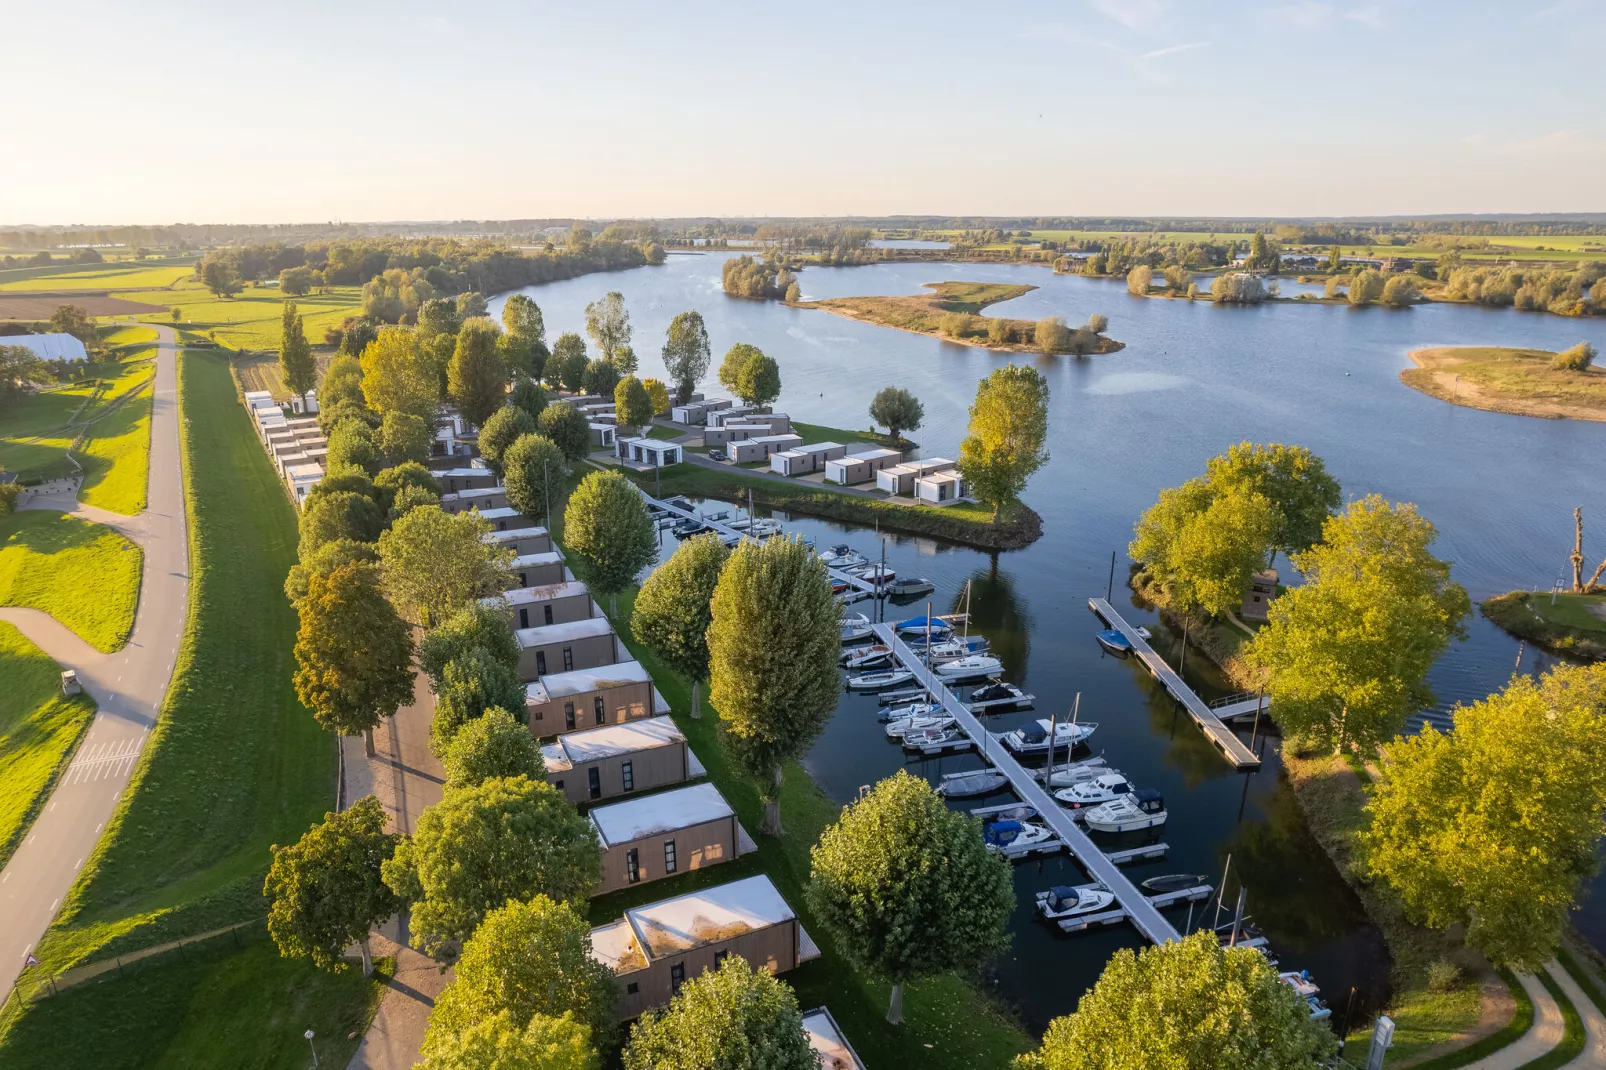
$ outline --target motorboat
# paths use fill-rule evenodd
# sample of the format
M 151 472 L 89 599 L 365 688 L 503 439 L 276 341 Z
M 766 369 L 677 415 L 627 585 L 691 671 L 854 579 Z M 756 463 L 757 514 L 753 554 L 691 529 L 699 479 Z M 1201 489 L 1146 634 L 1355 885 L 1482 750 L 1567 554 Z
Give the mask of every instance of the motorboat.
M 980 643 L 972 643 L 956 638 L 951 638 L 940 641 L 933 641 L 927 649 L 924 643 L 919 645 L 919 652 L 934 662 L 949 661 L 975 654 L 985 653 L 987 646 L 985 639 L 978 637 Z
M 1039 911 L 1047 919 L 1056 920 L 1090 913 L 1107 908 L 1114 902 L 1115 896 L 1102 882 L 1081 886 L 1055 886 L 1044 892 L 1037 893 L 1036 900 Z
M 1175 892 L 1206 885 L 1209 878 L 1203 875 L 1191 874 L 1175 874 L 1150 878 L 1141 882 L 1141 886 L 1145 891 L 1155 894 Z
M 885 592 L 892 597 L 912 597 L 935 591 L 935 584 L 929 580 L 919 577 L 904 577 L 895 579 L 886 585 Z
M 881 690 L 909 682 L 915 676 L 910 670 L 895 669 L 852 676 L 847 679 L 847 686 L 850 690 L 863 691 Z
M 930 712 L 894 719 L 888 722 L 885 731 L 889 739 L 905 739 L 929 729 L 941 731 L 954 726 L 954 720 L 952 716 L 939 712 Z
M 1023 803 L 999 809 L 991 810 L 988 815 L 988 820 L 1003 820 L 1026 821 L 1036 818 L 1038 813 L 1035 807 Z
M 842 665 L 849 670 L 855 670 L 879 667 L 889 664 L 892 658 L 892 649 L 884 644 L 876 644 L 866 647 L 853 648 L 844 652 L 841 658 Z
M 1003 670 L 1001 660 L 989 655 L 972 654 L 937 664 L 934 668 L 935 674 L 946 679 L 955 680 L 971 679 L 991 676 Z
M 899 621 L 894 626 L 896 631 L 901 633 L 924 634 L 929 629 L 933 636 L 946 635 L 953 631 L 953 625 L 941 616 L 918 616 Z
M 896 579 L 896 573 L 891 567 L 878 563 L 874 563 L 848 570 L 849 574 L 853 575 L 866 582 L 879 586 L 887 584 Z
M 1056 751 L 1062 748 L 1069 749 L 1086 741 L 1099 726 L 1093 722 L 1053 722 L 1045 718 L 1028 723 L 1017 729 L 1002 734 L 1001 740 L 1008 749 L 1019 754 L 1046 753 L 1050 748 L 1049 730 L 1052 723 L 1054 735 L 1052 746 Z
M 858 641 L 869 637 L 874 634 L 871 620 L 863 614 L 850 614 L 839 617 L 839 626 L 841 634 L 841 641 L 845 643 Z
M 1116 833 L 1157 827 L 1165 823 L 1167 815 L 1162 794 L 1154 789 L 1139 789 L 1084 811 L 1084 821 L 1088 828 L 1096 831 Z
M 1095 637 L 1100 646 L 1113 655 L 1120 657 L 1126 657 L 1131 654 L 1134 648 L 1129 639 L 1120 631 L 1113 629 L 1107 629 L 1097 633 Z
M 967 700 L 968 707 L 974 711 L 979 707 L 993 708 L 1029 705 L 1029 697 L 1017 686 L 1006 682 L 994 681 L 973 690 Z
M 1046 843 L 1054 838 L 1054 833 L 1046 824 L 1030 821 L 998 820 L 983 826 L 984 842 L 988 849 L 996 851 L 1014 851 Z
M 681 539 L 688 538 L 703 531 L 706 526 L 703 521 L 686 518 L 676 523 L 671 530 L 676 537 Z
M 1319 996 L 1320 988 L 1311 981 L 1307 969 L 1295 972 L 1284 972 L 1279 974 L 1279 981 L 1292 987 L 1309 1008 L 1310 1016 L 1313 1020 L 1321 1020 L 1331 1017 L 1331 1010 Z
M 1107 773 L 1119 773 L 1119 771 L 1108 767 L 1102 754 L 1079 762 L 1062 764 L 1043 771 L 1043 778 L 1049 791 L 1070 787 L 1087 782 Z
M 943 728 L 933 726 L 909 730 L 902 738 L 903 747 L 910 749 L 919 749 L 942 746 L 960 740 L 964 735 L 955 727 Z
M 827 567 L 842 570 L 859 567 L 868 564 L 868 559 L 844 543 L 832 547 L 819 555 L 821 560 Z
M 986 795 L 1005 787 L 1008 783 L 1008 778 L 1002 773 L 995 770 L 978 770 L 948 777 L 939 783 L 936 790 L 939 795 L 948 798 L 962 798 Z
M 1132 785 L 1122 774 L 1113 770 L 1108 770 L 1081 782 L 1055 791 L 1053 796 L 1064 806 L 1073 810 L 1082 810 L 1104 803 L 1133 791 Z
M 757 518 L 751 520 L 746 530 L 747 534 L 755 538 L 762 539 L 771 537 L 780 533 L 782 529 L 780 522 L 770 518 Z
M 929 702 L 914 702 L 899 706 L 895 706 L 882 711 L 878 716 L 878 720 L 888 723 L 902 719 L 921 716 L 930 714 L 942 708 Z
M 990 644 L 984 636 L 957 636 L 949 632 L 941 632 L 934 630 L 929 645 L 933 651 L 959 651 L 963 654 L 986 653 Z M 900 633 L 900 638 L 915 652 L 924 653 L 927 648 L 926 636 L 922 633 L 906 633 Z

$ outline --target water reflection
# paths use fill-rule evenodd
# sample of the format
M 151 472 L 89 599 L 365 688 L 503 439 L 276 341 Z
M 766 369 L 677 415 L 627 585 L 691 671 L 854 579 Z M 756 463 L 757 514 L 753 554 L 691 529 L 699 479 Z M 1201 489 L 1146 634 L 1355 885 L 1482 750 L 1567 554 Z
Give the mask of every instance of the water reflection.
M 950 612 L 964 612 L 968 606 L 970 631 L 987 636 L 991 654 L 1003 663 L 1003 678 L 1016 682 L 1026 680 L 1033 622 L 1026 603 L 1019 598 L 1013 576 L 1000 569 L 998 554 L 992 554 L 987 567 L 973 572 L 967 580 L 968 589 L 963 587 L 956 591 L 950 606 Z

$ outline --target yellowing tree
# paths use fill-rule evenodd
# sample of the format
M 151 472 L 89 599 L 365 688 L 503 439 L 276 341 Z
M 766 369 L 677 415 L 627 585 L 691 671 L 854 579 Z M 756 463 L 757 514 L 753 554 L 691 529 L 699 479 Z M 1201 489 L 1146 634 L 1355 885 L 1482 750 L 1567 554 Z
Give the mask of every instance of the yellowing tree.
M 422 350 L 415 342 L 412 330 L 398 327 L 387 327 L 380 330 L 378 337 L 363 350 L 360 359 L 362 371 L 362 392 L 369 406 L 381 413 L 401 412 L 420 417 L 428 422 L 433 421 L 440 400 L 439 377 L 432 355 Z
M 972 496 L 993 507 L 995 524 L 1004 506 L 1017 500 L 1029 477 L 1049 461 L 1049 453 L 1046 447 L 1048 386 L 1041 374 L 1029 366 L 1009 365 L 998 369 L 978 384 L 977 397 L 970 409 L 969 435 L 961 444 L 959 468 Z

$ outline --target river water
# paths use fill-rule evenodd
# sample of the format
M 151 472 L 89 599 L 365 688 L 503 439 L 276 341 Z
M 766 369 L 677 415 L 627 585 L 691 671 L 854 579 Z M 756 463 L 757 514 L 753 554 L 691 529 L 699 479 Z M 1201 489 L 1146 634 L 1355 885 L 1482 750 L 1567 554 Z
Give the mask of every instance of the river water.
M 1242 879 L 1248 908 L 1287 968 L 1309 968 L 1340 1016 L 1353 985 L 1361 1008 L 1386 998 L 1387 966 L 1378 935 L 1307 830 L 1271 747 L 1258 774 L 1236 774 L 1137 664 L 1102 655 L 1086 598 L 1106 592 L 1112 550 L 1119 556 L 1115 602 L 1134 623 L 1148 623 L 1175 666 L 1181 640 L 1119 593 L 1133 522 L 1162 489 L 1201 473 L 1206 460 L 1241 440 L 1302 443 L 1321 456 L 1346 493 L 1415 502 L 1440 531 L 1436 548 L 1474 600 L 1517 587 L 1548 587 L 1567 562 L 1575 504 L 1606 525 L 1606 498 L 1597 465 L 1606 451 L 1606 424 L 1540 420 L 1454 407 L 1399 383 L 1410 349 L 1447 343 L 1563 348 L 1585 338 L 1606 349 L 1606 321 L 1431 304 L 1402 310 L 1283 303 L 1241 308 L 1130 297 L 1121 282 L 1056 275 L 1038 266 L 921 263 L 808 269 L 798 274 L 805 297 L 908 294 L 941 280 L 1023 282 L 1039 288 L 990 311 L 1022 319 L 1061 314 L 1073 325 L 1102 312 L 1124 351 L 1088 359 L 998 353 L 774 303 L 728 298 L 720 288 L 721 254 L 672 254 L 664 266 L 568 280 L 525 291 L 544 309 L 550 343 L 562 331 L 583 332 L 585 304 L 610 289 L 621 291 L 632 317 L 642 376 L 663 374 L 658 351 L 669 319 L 690 307 L 703 313 L 716 353 L 705 392 L 722 395 L 714 374 L 724 350 L 738 341 L 755 344 L 778 360 L 785 389 L 775 407 L 796 419 L 840 427 L 868 427 L 868 401 L 884 385 L 908 387 L 925 405 L 921 455 L 956 457 L 977 381 L 1004 361 L 1032 362 L 1049 380 L 1051 463 L 1033 478 L 1023 498 L 1043 516 L 1045 536 L 1026 550 L 994 555 L 917 538 L 888 537 L 886 558 L 899 572 L 933 579 L 937 611 L 950 610 L 969 580 L 975 629 L 989 636 L 1010 680 L 1038 696 L 1036 711 L 992 716 L 995 731 L 1068 709 L 1079 692 L 1081 719 L 1100 723 L 1092 746 L 1139 785 L 1160 788 L 1168 799 L 1168 860 L 1132 869 L 1134 879 L 1175 872 L 1219 874 L 1232 854 L 1228 909 Z M 998 991 L 1034 1029 L 1071 1010 L 1115 948 L 1142 943 L 1128 926 L 1069 938 L 1035 919 L 1032 894 L 1055 883 L 1082 883 L 1076 864 L 1060 856 L 1018 865 L 1014 947 L 991 971 Z M 872 699 L 848 695 L 804 764 L 838 802 L 906 764 L 900 749 L 885 740 Z M 1448 708 L 1499 689 L 1519 665 L 1518 644 L 1479 617 L 1431 673 L 1441 723 Z M 809 518 L 795 518 L 788 528 L 877 555 L 875 534 Z M 1579 914 L 1579 927 L 1606 947 L 1605 887 Z M 1183 672 L 1204 695 L 1222 693 L 1212 667 L 1190 652 Z M 974 755 L 907 763 L 930 777 L 980 764 Z M 1550 665 L 1550 656 L 1529 649 L 1519 661 L 1524 673 Z

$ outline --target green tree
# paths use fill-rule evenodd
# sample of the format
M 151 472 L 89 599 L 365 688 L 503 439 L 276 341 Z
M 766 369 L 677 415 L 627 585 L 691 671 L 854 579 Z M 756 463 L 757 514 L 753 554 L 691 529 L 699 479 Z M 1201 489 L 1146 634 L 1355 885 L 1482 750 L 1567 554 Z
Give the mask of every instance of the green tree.
M 92 351 L 100 346 L 99 332 L 94 318 L 84 307 L 70 304 L 58 306 L 51 315 L 49 323 L 53 332 L 68 334 L 76 338 Z
M 509 587 L 511 552 L 490 547 L 483 537 L 490 532 L 490 523 L 473 511 L 451 515 L 436 507 L 419 507 L 400 517 L 377 539 L 383 577 L 388 594 L 413 621 L 426 627 L 447 617 L 475 599 L 498 594 Z
M 379 331 L 377 337 L 361 351 L 363 393 L 369 405 L 382 414 L 397 412 L 408 413 L 433 423 L 440 401 L 440 379 L 432 354 L 415 340 L 414 332 L 402 327 L 385 327 Z
M 1401 896 L 1413 919 L 1438 928 L 1464 925 L 1467 942 L 1499 966 L 1536 971 L 1556 952 L 1584 880 L 1595 874 L 1602 829 L 1599 817 L 1606 805 L 1606 666 L 1559 665 L 1539 680 L 1516 674 L 1506 689 L 1472 705 L 1456 707 L 1453 731 L 1443 735 L 1426 725 L 1418 736 L 1398 738 L 1385 748 L 1368 807 L 1372 821 L 1361 837 L 1370 874 L 1389 883 Z
M 1597 355 L 1595 347 L 1585 340 L 1565 350 L 1558 352 L 1552 361 L 1552 366 L 1559 370 L 1581 372 L 1589 371 Z
M 441 486 L 422 462 L 407 460 L 382 470 L 374 479 L 375 488 L 382 496 L 381 504 L 393 500 L 404 488 L 413 487 L 423 489 L 438 496 Z
M 700 313 L 690 310 L 676 315 L 666 330 L 666 340 L 662 352 L 664 367 L 674 386 L 678 401 L 683 404 L 688 402 L 697 385 L 706 374 L 711 362 L 711 347 L 706 327 Z
M 464 323 L 475 318 L 482 318 L 488 316 L 488 305 L 484 294 L 476 291 L 463 292 L 456 296 L 456 310 L 459 320 Z
M 589 421 L 575 406 L 565 403 L 558 403 L 547 407 L 542 413 L 538 422 L 540 433 L 556 444 L 570 463 L 584 460 L 590 451 L 590 438 Z
M 638 592 L 630 622 L 631 632 L 673 670 L 692 681 L 692 718 L 700 718 L 700 687 L 709 674 L 708 630 L 712 620 L 712 600 L 729 551 L 717 534 L 709 533 L 684 540 L 669 559 L 652 572 Z
M 755 779 L 766 806 L 763 831 L 772 837 L 781 835 L 780 780 L 784 764 L 805 754 L 835 709 L 840 691 L 838 610 L 824 566 L 812 550 L 794 538 L 776 537 L 762 543 L 744 539 L 729 557 L 715 590 L 707 639 L 710 665 L 710 701 L 719 713 L 732 754 L 742 769 Z
M 618 367 L 604 359 L 594 359 L 587 363 L 582 379 L 582 386 L 586 394 L 604 397 L 611 395 L 619 379 Z
M 313 576 L 327 574 L 344 565 L 357 562 L 377 565 L 378 559 L 377 550 L 373 543 L 346 539 L 336 539 L 321 544 L 312 554 L 291 567 L 284 585 L 286 597 L 294 604 L 305 598 Z
M 546 382 L 555 389 L 561 387 L 575 392 L 582 387 L 587 360 L 584 340 L 577 334 L 565 333 L 557 339 L 545 369 Z
M 508 404 L 524 410 L 533 419 L 538 419 L 547 404 L 546 393 L 533 378 L 522 376 L 515 379 L 508 398 Z
M 494 778 L 522 776 L 541 781 L 545 775 L 543 759 L 530 731 L 503 708 L 491 707 L 481 716 L 468 722 L 456 732 L 442 759 L 446 774 L 446 788 L 470 787 Z
M 1090 314 L 1086 327 L 1096 335 L 1101 335 L 1108 330 L 1108 317 L 1102 314 Z
M 314 279 L 313 271 L 306 267 L 303 266 L 283 269 L 279 274 L 279 287 L 281 292 L 288 296 L 303 296 L 310 292 Z
M 519 658 L 519 646 L 507 617 L 492 606 L 479 602 L 471 602 L 428 632 L 419 644 L 418 665 L 431 680 L 437 694 L 445 688 L 444 672 L 447 664 L 477 650 L 482 651 L 512 674 L 517 672 Z
M 634 364 L 626 368 L 621 360 L 622 351 L 629 347 L 632 330 L 621 292 L 613 291 L 607 293 L 604 297 L 587 305 L 585 310 L 586 330 L 602 354 L 602 359 L 614 365 L 620 375 L 632 374 L 635 370 Z
M 355 562 L 309 576 L 306 596 L 297 603 L 300 623 L 294 650 L 297 667 L 293 680 L 297 695 L 321 726 L 344 736 L 363 732 L 368 755 L 374 754 L 372 728 L 412 698 L 414 674 L 411 667 L 412 645 L 410 632 L 381 591 L 376 568 L 371 564 Z
M 224 261 L 208 259 L 203 264 L 201 270 L 202 281 L 215 297 L 229 298 L 236 294 L 243 288 L 240 279 L 232 266 Z
M 502 322 L 508 338 L 517 340 L 524 349 L 531 354 L 539 353 L 544 361 L 547 355 L 546 336 L 543 313 L 535 301 L 523 294 L 513 294 L 505 301 L 502 312 Z M 532 368 L 528 370 L 539 376 L 541 369 Z
M 484 317 L 465 321 L 458 334 L 448 371 L 448 392 L 461 413 L 477 428 L 504 404 L 508 378 L 506 366 L 499 359 L 497 348 L 500 332 L 494 323 Z
M 1040 1049 L 1017 1058 L 1017 1070 L 1104 1070 L 1109 1067 L 1252 1067 L 1256 1070 L 1305 1070 L 1326 1064 L 1336 1050 L 1336 1040 L 1326 1023 L 1311 1021 L 1308 1008 L 1293 989 L 1279 980 L 1276 967 L 1258 949 L 1222 947 L 1217 935 L 1202 930 L 1177 942 L 1134 950 L 1118 949 L 1091 990 L 1082 996 L 1075 1013 L 1052 1020 Z
M 372 498 L 355 492 L 337 492 L 322 496 L 301 514 L 298 555 L 301 560 L 307 560 L 324 544 L 337 540 L 351 540 L 372 543 L 384 529 L 385 518 Z
M 889 436 L 901 441 L 903 431 L 918 430 L 923 421 L 923 405 L 913 394 L 903 388 L 888 386 L 880 390 L 873 398 L 869 410 L 872 420 L 887 427 Z
M 610 597 L 611 613 L 615 612 L 617 594 L 631 584 L 639 572 L 653 562 L 657 554 L 656 531 L 640 492 L 617 470 L 590 472 L 571 494 L 564 515 L 565 546 L 584 567 L 586 583 Z
M 1462 621 L 1471 609 L 1465 589 L 1450 581 L 1450 565 L 1428 552 L 1436 531 L 1410 504 L 1392 505 L 1372 494 L 1326 522 L 1322 542 L 1291 560 L 1307 581 L 1275 599 L 1269 609 L 1270 622 L 1243 650 L 1246 661 L 1264 672 L 1266 689 L 1282 731 L 1342 750 L 1355 743 L 1365 753 L 1398 731 L 1406 717 L 1434 700 L 1424 678 L 1451 639 L 1463 635 Z
M 1049 453 L 1046 447 L 1048 386 L 1041 374 L 1027 366 L 1010 365 L 997 369 L 978 384 L 976 400 L 971 407 L 968 435 L 961 445 L 959 468 L 972 496 L 993 507 L 995 524 L 1004 506 L 1017 500 L 1029 477 L 1048 461 Z
M 1141 296 L 1147 295 L 1152 285 L 1153 273 L 1152 268 L 1145 264 L 1141 264 L 1132 268 L 1127 275 L 1127 286 L 1130 293 Z
M 762 408 L 771 405 L 781 394 L 781 379 L 778 367 L 773 358 L 761 352 L 756 352 L 742 363 L 734 390 L 747 404 Z
M 571 1015 L 601 1043 L 606 1043 L 619 1029 L 614 1011 L 618 988 L 611 971 L 591 954 L 590 923 L 571 906 L 538 893 L 527 902 L 512 901 L 489 910 L 463 948 L 452 983 L 441 993 L 432 1011 L 422 1053 L 427 1057 L 482 1021 L 506 1014 L 515 1028 L 523 1029 L 540 1016 Z
M 1323 526 L 1342 501 L 1340 484 L 1327 473 L 1323 460 L 1304 447 L 1275 443 L 1262 445 L 1242 442 L 1207 463 L 1207 480 L 1217 490 L 1238 482 L 1263 495 L 1277 508 L 1279 515 L 1271 540 L 1272 559 L 1278 549 L 1290 554 L 1306 551 L 1321 537 Z
M 649 428 L 653 421 L 653 404 L 651 396 L 639 378 L 631 375 L 617 382 L 613 392 L 617 424 L 622 427 Z
M 320 416 L 324 410 L 332 410 L 344 402 L 354 403 L 359 407 L 366 406 L 361 365 L 357 359 L 349 356 L 338 355 L 331 360 L 319 387 Z
M 723 359 L 718 374 L 718 381 L 733 393 L 738 393 L 741 371 L 748 361 L 762 353 L 757 347 L 746 343 L 737 343 L 728 350 Z
M 650 399 L 652 411 L 655 416 L 665 416 L 669 414 L 671 407 L 670 395 L 667 385 L 660 380 L 650 377 L 642 381 Z
M 1385 283 L 1381 292 L 1381 300 L 1383 304 L 1393 307 L 1403 307 L 1415 303 L 1421 299 L 1420 289 L 1416 281 L 1409 275 L 1392 275 Z
M 493 413 L 480 428 L 479 451 L 490 469 L 500 480 L 503 476 L 502 458 L 505 450 L 521 437 L 536 432 L 538 425 L 536 419 L 531 417 L 524 409 L 511 405 L 504 405 Z
M 347 419 L 334 428 L 328 439 L 326 463 L 331 470 L 352 466 L 359 468 L 372 477 L 383 467 L 384 457 L 380 449 L 374 442 L 374 434 L 365 422 Z
M 486 649 L 472 649 L 446 663 L 436 690 L 436 702 L 431 724 L 429 745 L 433 754 L 443 759 L 459 731 L 466 725 L 480 718 L 489 708 L 524 711 L 527 691 L 517 672 L 499 661 Z
M 427 1047 L 417 1065 L 422 1070 L 599 1070 L 599 1060 L 590 1043 L 591 1030 L 567 1013 L 557 1018 L 536 1013 L 522 1029 L 514 1025 L 510 1012 L 504 1010 L 474 1022 L 460 1032 L 435 1031 L 426 1041 Z
M 383 868 L 384 880 L 397 894 L 412 902 L 411 932 L 419 948 L 432 956 L 452 942 L 468 940 L 489 913 L 513 901 L 539 897 L 584 903 L 601 878 L 600 850 L 590 824 L 557 790 L 544 782 L 515 777 L 489 780 L 475 786 L 448 790 L 440 802 L 423 810 L 412 838 L 404 838 Z M 464 982 L 472 940 L 458 965 L 458 983 Z
M 503 455 L 504 490 L 510 505 L 526 517 L 545 517 L 553 492 L 559 489 L 568 472 L 568 465 L 562 451 L 551 439 L 539 434 L 526 434 L 517 439 Z
M 356 942 L 361 947 L 365 977 L 373 974 L 369 930 L 397 912 L 401 903 L 381 877 L 381 865 L 393 852 L 397 837 L 386 833 L 387 813 L 372 793 L 340 813 L 329 813 L 291 846 L 271 846 L 272 860 L 262 893 L 269 901 L 268 929 L 282 956 L 308 957 L 325 969 L 337 963 L 347 947 Z
M 1363 305 L 1375 302 L 1382 296 L 1385 283 L 1380 272 L 1372 269 L 1365 269 L 1351 277 L 1348 292 L 1349 303 L 1353 305 Z
M 645 1014 L 635 1025 L 623 1054 L 623 1070 L 735 1070 L 748 1067 L 769 1070 L 818 1070 L 821 1064 L 803 1027 L 803 1017 L 792 989 L 765 969 L 755 970 L 740 956 L 729 956 L 713 972 L 706 972 L 682 985 L 666 1009 Z
M 1158 501 L 1138 520 L 1128 554 L 1142 566 L 1146 583 L 1163 591 L 1167 605 L 1186 613 L 1200 608 L 1212 616 L 1225 617 L 1237 611 L 1250 576 L 1263 562 L 1279 517 L 1273 505 L 1247 482 L 1232 482 L 1219 489 L 1206 479 L 1196 478 L 1178 487 L 1162 490 Z
M 316 366 L 311 347 L 306 338 L 302 320 L 293 301 L 286 301 L 283 307 L 280 356 L 280 367 L 283 380 L 292 393 L 304 400 L 307 392 L 313 389 L 317 381 Z
M 854 967 L 892 982 L 887 1021 L 901 1025 L 904 983 L 918 978 L 978 967 L 1009 946 L 1008 923 L 1016 902 L 1010 861 L 985 846 L 979 820 L 949 809 L 926 781 L 900 771 L 845 808 L 839 821 L 826 829 L 811 851 L 811 876 L 806 895 L 812 910 L 838 938 L 839 947 Z
M 1330 249 L 1327 265 L 1328 272 L 1338 272 L 1342 270 L 1342 256 L 1340 247 L 1335 244 Z
M 417 315 L 416 332 L 420 344 L 428 346 L 439 336 L 455 337 L 461 327 L 462 321 L 457 312 L 456 302 L 452 298 L 440 297 L 427 300 L 420 305 Z
M 429 458 L 432 439 L 430 426 L 420 417 L 408 412 L 392 411 L 384 415 L 379 434 L 379 447 L 389 461 L 394 465 L 413 463 L 420 465 Z
M 1066 325 L 1062 316 L 1050 316 L 1041 319 L 1035 324 L 1034 337 L 1037 348 L 1042 352 L 1048 354 L 1064 352 L 1072 348 L 1073 336 L 1071 331 Z
M 27 346 L 0 344 L 0 405 L 7 404 L 23 394 L 26 385 L 46 386 L 56 381 L 48 364 Z

